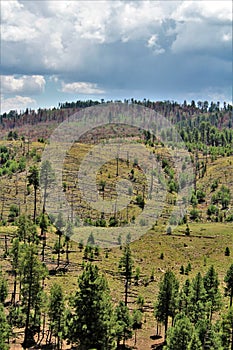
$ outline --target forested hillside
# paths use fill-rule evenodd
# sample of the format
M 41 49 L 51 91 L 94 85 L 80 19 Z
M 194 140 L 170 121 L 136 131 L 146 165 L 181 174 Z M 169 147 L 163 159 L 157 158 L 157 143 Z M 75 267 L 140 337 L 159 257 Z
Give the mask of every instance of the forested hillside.
M 178 221 L 170 214 L 176 201 L 179 190 L 188 180 L 184 177 L 178 182 L 176 166 L 169 156 L 169 151 L 164 143 L 149 131 L 124 126 L 102 127 L 86 134 L 67 152 L 62 180 L 63 192 L 72 209 L 70 218 L 67 222 L 61 214 L 56 217 L 49 216 L 44 205 L 46 199 L 40 189 L 40 177 L 47 171 L 51 173 L 49 162 L 42 162 L 43 151 L 49 143 L 49 138 L 58 125 L 82 109 L 112 102 L 84 101 L 59 103 L 59 108 L 18 111 L 11 111 L 0 116 L 0 341 L 0 349 L 94 349 L 98 350 L 117 349 L 145 349 L 185 350 L 204 349 L 233 350 L 233 263 L 233 122 L 232 105 L 203 101 L 180 104 L 172 101 L 155 102 L 147 100 L 139 101 L 131 99 L 116 103 L 141 105 L 155 111 L 172 123 L 181 136 L 189 153 L 193 168 L 193 186 L 187 206 L 187 213 Z M 109 200 L 116 197 L 116 183 L 121 179 L 129 181 L 128 193 L 132 199 L 126 209 L 118 214 L 117 208 L 109 215 L 90 208 L 82 197 L 82 193 L 74 179 L 85 154 L 90 151 L 96 141 L 106 142 L 114 135 L 123 135 L 125 139 L 134 140 L 157 158 L 164 175 L 166 191 L 165 203 L 162 213 L 149 230 L 137 240 L 132 239 L 130 232 L 125 241 L 120 233 L 114 246 L 100 247 L 91 228 L 127 228 L 143 210 L 148 200 L 145 178 L 137 159 L 114 159 L 101 166 L 96 176 L 97 190 L 102 199 Z M 155 171 L 152 176 L 160 182 L 161 174 Z M 81 230 L 76 213 L 86 226 Z M 170 138 L 172 131 L 168 129 L 164 137 Z M 146 224 L 142 220 L 141 229 Z M 185 171 L 185 161 L 182 166 Z M 49 181 L 53 182 L 53 175 Z

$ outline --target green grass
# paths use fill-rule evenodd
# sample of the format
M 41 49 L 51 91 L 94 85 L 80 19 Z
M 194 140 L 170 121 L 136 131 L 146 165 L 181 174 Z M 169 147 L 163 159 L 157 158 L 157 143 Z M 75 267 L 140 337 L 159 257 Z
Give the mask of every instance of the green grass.
M 134 261 L 134 272 L 137 266 L 141 270 L 138 287 L 133 280 L 130 288 L 129 305 L 131 309 L 136 307 L 135 301 L 138 295 L 142 295 L 145 299 L 145 308 L 143 329 L 138 332 L 138 345 L 140 349 L 149 348 L 153 342 L 149 338 L 154 332 L 153 304 L 155 303 L 161 277 L 167 269 L 172 269 L 182 284 L 186 278 L 193 278 L 199 271 L 204 275 L 213 263 L 218 273 L 222 291 L 224 286 L 223 280 L 227 270 L 232 262 L 233 250 L 233 223 L 206 222 L 206 210 L 211 200 L 212 194 L 210 188 L 213 179 L 217 178 L 221 184 L 227 185 L 230 189 L 233 199 L 233 156 L 219 159 L 211 163 L 209 159 L 207 174 L 202 178 L 198 180 L 198 187 L 204 189 L 206 193 L 206 203 L 198 205 L 198 209 L 202 212 L 202 222 L 189 222 L 190 236 L 185 236 L 186 225 L 177 226 L 170 236 L 166 234 L 167 217 L 171 208 L 167 200 L 164 207 L 165 216 L 158 220 L 158 225 L 130 244 Z M 77 242 L 82 238 L 87 238 L 94 227 L 85 227 L 81 229 L 77 227 L 75 231 L 75 241 L 71 241 L 70 265 L 66 274 L 59 274 L 47 277 L 45 286 L 47 292 L 55 281 L 61 285 L 67 297 L 77 289 L 77 279 L 82 271 L 83 251 L 79 250 Z M 10 205 L 14 203 L 20 204 L 21 213 L 33 214 L 33 189 L 30 194 L 25 195 L 26 185 L 26 171 L 10 177 L 5 176 L 1 178 L 0 196 L 5 198 L 3 212 L 4 220 L 8 217 Z M 124 284 L 118 273 L 118 264 L 123 252 L 118 246 L 107 249 L 101 249 L 99 258 L 93 262 L 99 266 L 101 272 L 107 277 L 114 304 L 123 298 Z M 73 195 L 73 201 L 79 201 L 80 193 L 78 188 L 72 188 L 73 182 L 72 172 L 77 170 L 84 156 L 92 148 L 88 144 L 74 144 L 66 160 L 66 167 L 68 171 L 64 171 L 64 180 L 68 186 L 66 196 L 69 201 Z M 102 180 L 106 182 L 105 200 L 109 200 L 110 194 L 115 195 L 114 190 L 116 183 L 116 160 L 106 163 L 97 175 L 97 184 Z M 133 200 L 129 210 L 129 217 L 137 216 L 140 211 L 139 207 L 134 202 L 137 191 L 141 194 L 145 180 L 140 170 L 134 167 L 136 180 L 134 184 Z M 5 272 L 10 269 L 10 258 L 4 258 L 4 236 L 15 234 L 16 226 L 0 226 L 0 250 L 1 264 Z M 52 227 L 48 235 L 46 255 L 48 259 L 48 267 L 51 271 L 56 265 L 56 255 L 52 249 L 57 238 Z M 132 161 L 128 166 L 126 162 L 121 162 L 120 176 L 126 179 L 133 166 Z M 188 276 L 179 274 L 181 265 L 185 268 L 190 261 L 192 269 Z M 17 149 L 18 154 L 23 153 L 21 142 L 7 142 Z M 41 153 L 44 146 L 37 142 L 30 145 Z M 27 162 L 27 169 L 36 162 L 29 156 Z M 81 214 L 85 218 L 89 209 L 84 205 Z M 224 255 L 227 245 L 230 249 L 231 255 L 228 257 Z M 95 219 L 100 214 L 93 210 L 89 212 Z M 146 284 L 150 277 L 154 269 L 154 281 Z M 122 219 L 126 219 L 126 211 L 121 211 Z M 38 213 L 40 210 L 40 197 L 38 192 Z M 65 257 L 63 253 L 61 257 L 63 266 Z M 158 152 L 165 154 L 161 147 Z M 3 205 L 1 201 L 0 208 L 0 213 Z M 164 259 L 160 259 L 163 252 Z M 16 180 L 18 188 L 16 192 Z M 8 280 L 11 284 L 11 276 Z M 108 257 L 105 256 L 108 250 Z M 118 234 L 114 238 L 115 242 Z

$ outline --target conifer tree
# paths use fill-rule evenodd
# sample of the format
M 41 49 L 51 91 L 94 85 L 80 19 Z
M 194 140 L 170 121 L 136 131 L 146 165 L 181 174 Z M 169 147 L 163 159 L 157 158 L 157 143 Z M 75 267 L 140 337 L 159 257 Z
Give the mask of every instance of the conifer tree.
M 212 316 L 213 312 L 217 311 L 220 309 L 221 305 L 221 295 L 219 289 L 219 284 L 217 272 L 215 270 L 213 265 L 212 265 L 207 272 L 203 279 L 204 285 L 206 292 L 206 301 L 210 303 L 210 320 L 212 320 Z
M 184 313 L 187 317 L 189 315 L 190 303 L 190 297 L 192 289 L 191 284 L 189 279 L 186 279 L 186 280 L 180 292 L 179 291 L 178 307 L 179 311 Z
M 61 286 L 60 286 L 56 283 L 52 285 L 50 292 L 49 307 L 49 313 L 48 311 L 49 318 L 49 322 L 50 334 L 56 337 L 56 345 L 58 350 L 61 348 L 61 343 L 63 331 L 64 321 L 64 313 L 65 309 L 64 302 L 64 298 Z
M 230 297 L 230 307 L 232 307 L 233 297 L 233 264 L 231 264 L 230 268 L 228 270 L 224 279 L 225 284 L 226 282 L 225 294 Z
M 191 321 L 195 323 L 200 319 L 204 318 L 205 316 L 205 308 L 206 292 L 204 286 L 203 279 L 200 272 L 199 271 L 192 281 L 191 288 L 190 298 L 189 307 L 189 313 Z
M 129 285 L 131 282 L 132 277 L 133 261 L 131 251 L 129 244 L 127 244 L 124 248 L 123 255 L 120 260 L 119 265 L 119 269 L 121 274 L 124 278 L 125 288 L 125 304 L 127 307 L 128 299 L 128 291 Z
M 120 301 L 115 310 L 115 318 L 116 324 L 115 328 L 116 328 L 117 348 L 121 345 L 120 344 L 121 340 L 123 340 L 125 346 L 125 341 L 130 338 L 132 337 L 132 331 L 133 321 L 130 315 L 128 307 L 125 305 L 123 301 Z
M 165 328 L 165 337 L 167 332 L 168 324 L 168 318 L 171 317 L 174 319 L 177 307 L 178 297 L 177 299 L 178 295 L 179 284 L 173 272 L 169 271 L 167 271 L 164 276 L 161 282 L 160 282 L 158 298 L 157 302 L 155 306 L 155 316 L 158 322 L 162 322 L 164 324 Z
M 84 268 L 83 274 L 79 277 L 78 282 L 79 289 L 76 293 L 73 300 L 74 312 L 68 316 L 69 329 L 67 337 L 72 342 L 79 343 L 81 348 L 86 349 L 108 350 L 113 349 L 114 330 L 113 319 L 113 313 L 109 290 L 106 279 L 100 274 L 97 266 L 90 263 L 88 263 Z
M 65 233 L 65 237 L 66 253 L 66 264 L 69 264 L 69 247 L 70 237 L 72 236 L 73 232 L 73 225 L 71 221 L 68 221 L 67 225 L 66 226 Z
M 42 244 L 42 261 L 44 261 L 45 257 L 46 238 L 46 232 L 48 228 L 48 219 L 45 213 L 42 213 L 41 215 L 40 222 L 41 236 L 43 241 Z
M 33 218 L 34 224 L 36 219 L 36 214 L 37 196 L 37 191 L 39 187 L 39 171 L 37 167 L 37 166 L 33 165 L 35 166 L 30 167 L 29 172 L 28 178 L 29 184 L 29 185 L 33 185 L 34 191 L 34 207 Z
M 28 347 L 28 345 L 34 341 L 33 337 L 36 329 L 40 323 L 40 311 L 42 299 L 42 280 L 46 275 L 47 271 L 45 267 L 41 262 L 38 257 L 38 249 L 35 244 L 31 243 L 32 244 L 25 244 L 23 247 L 23 252 L 20 263 L 21 281 L 22 307 L 24 312 L 26 316 L 23 347 Z
M 228 310 L 227 314 L 223 315 L 221 322 L 221 339 L 224 350 L 229 350 L 229 349 L 233 350 L 233 309 L 232 307 Z
M 4 303 L 6 298 L 8 294 L 8 286 L 7 281 L 3 275 L 1 270 L 1 266 L 0 268 L 0 303 Z
M 7 340 L 8 342 L 10 332 L 10 328 L 6 319 L 5 313 L 4 310 L 3 306 L 0 302 L 0 349 L 3 350 L 7 350 L 9 349 L 9 345 L 7 344 Z
M 135 333 L 135 339 L 134 344 L 136 347 L 137 341 L 137 330 L 141 328 L 142 324 L 142 315 L 143 315 L 141 310 L 134 310 L 133 313 L 132 317 L 133 321 L 133 329 Z
M 24 215 L 21 215 L 19 218 L 18 223 L 17 236 L 18 234 L 19 241 L 26 243 L 26 242 L 31 243 L 29 242 L 38 243 L 39 241 L 39 239 L 37 233 L 36 227 L 30 218 Z
M 43 200 L 42 198 L 43 204 L 43 213 L 45 213 L 46 206 L 46 202 L 48 195 L 49 190 L 52 185 L 55 181 L 55 175 L 50 162 L 47 160 L 43 162 L 42 162 L 40 174 L 40 184 L 42 188 L 43 192 Z
M 14 238 L 12 242 L 12 246 L 10 252 L 11 263 L 14 276 L 14 285 L 13 290 L 11 303 L 15 304 L 16 295 L 17 283 L 18 271 L 19 265 L 18 267 L 19 262 L 20 250 L 20 242 L 18 237 Z
M 188 346 L 188 350 L 202 350 L 202 345 L 200 340 L 196 331 L 194 331 L 192 335 L 191 341 L 190 342 Z
M 203 345 L 203 350 L 224 350 L 222 344 L 221 340 L 220 335 L 211 324 L 212 323 L 209 323 L 206 329 Z
M 166 345 L 163 350 L 187 350 L 188 346 L 191 341 L 193 329 L 192 325 L 190 321 L 187 317 L 183 316 L 184 317 L 178 316 L 181 317 L 176 320 L 175 321 L 174 326 L 169 329 L 167 333 L 166 341 Z
M 59 212 L 56 222 L 56 226 L 57 228 L 56 233 L 58 236 L 58 244 L 57 255 L 58 253 L 57 262 L 57 267 L 61 266 L 60 265 L 60 260 L 61 248 L 61 244 L 62 230 L 65 225 L 65 223 L 63 219 L 62 214 Z

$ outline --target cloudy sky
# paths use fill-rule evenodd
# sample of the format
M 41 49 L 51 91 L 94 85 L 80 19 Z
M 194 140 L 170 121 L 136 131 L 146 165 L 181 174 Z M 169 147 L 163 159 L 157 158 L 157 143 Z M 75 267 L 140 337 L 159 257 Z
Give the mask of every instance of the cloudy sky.
M 55 1 L 1 0 L 1 112 L 18 109 L 58 106 L 58 102 L 73 101 L 80 99 L 102 99 L 147 98 L 155 100 L 197 100 L 232 101 L 232 1 L 116 1 Z

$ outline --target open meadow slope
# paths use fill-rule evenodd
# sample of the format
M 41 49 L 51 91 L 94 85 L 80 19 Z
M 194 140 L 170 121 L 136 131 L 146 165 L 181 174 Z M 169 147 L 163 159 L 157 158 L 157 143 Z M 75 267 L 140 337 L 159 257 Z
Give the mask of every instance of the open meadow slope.
M 199 272 L 206 277 L 213 266 L 218 276 L 219 285 L 215 291 L 221 293 L 221 304 L 214 299 L 203 299 L 199 306 L 210 327 L 216 325 L 215 336 L 220 338 L 222 317 L 229 311 L 229 292 L 225 293 L 227 272 L 232 264 L 233 244 L 233 136 L 230 110 L 222 111 L 222 119 L 219 111 L 210 112 L 167 105 L 160 107 L 160 112 L 166 109 L 166 116 L 175 123 L 184 140 L 192 161 L 194 179 L 186 214 L 178 222 L 170 215 L 177 200 L 180 185 L 177 175 L 177 165 L 171 160 L 172 147 L 167 147 L 147 133 L 131 128 L 100 128 L 86 135 L 72 146 L 66 155 L 62 177 L 62 190 L 71 209 L 69 222 L 64 222 L 62 217 L 47 217 L 42 205 L 44 199 L 39 184 L 39 172 L 43 153 L 49 135 L 56 125 L 75 110 L 58 110 L 56 119 L 55 110 L 48 113 L 41 111 L 38 118 L 33 113 L 31 122 L 24 116 L 25 121 L 15 118 L 16 128 L 12 127 L 10 117 L 1 124 L 4 136 L 0 142 L 0 256 L 1 262 L 0 295 L 11 331 L 9 337 L 10 349 L 31 348 L 56 348 L 71 349 L 72 344 L 79 343 L 68 332 L 70 316 L 65 314 L 57 332 L 48 301 L 55 283 L 62 288 L 64 296 L 64 310 L 74 312 L 74 304 L 68 299 L 78 291 L 78 278 L 84 274 L 90 263 L 97 266 L 108 282 L 113 308 L 126 299 L 130 315 L 139 309 L 141 316 L 140 327 L 134 326 L 131 331 L 119 331 L 119 320 L 115 319 L 114 332 L 118 332 L 118 347 L 123 346 L 124 338 L 128 347 L 143 350 L 154 348 L 163 343 L 166 322 L 155 313 L 162 280 L 169 270 L 179 282 L 180 292 L 187 279 L 192 282 Z M 94 176 L 96 183 L 96 195 L 106 201 L 117 200 L 117 186 L 119 180 L 127 181 L 127 193 L 131 198 L 127 207 L 118 212 L 117 204 L 111 213 L 105 213 L 91 207 L 83 197 L 83 189 L 79 187 L 78 172 L 83 160 L 94 148 L 94 143 L 98 141 L 106 144 L 113 134 L 140 145 L 161 163 L 161 172 L 154 172 L 152 178 L 155 189 L 160 186 L 162 172 L 167 195 L 163 199 L 158 191 L 157 201 L 161 201 L 161 213 L 144 235 L 139 234 L 147 224 L 142 220 L 138 227 L 138 236 L 129 235 L 126 242 L 120 231 L 131 233 L 130 228 L 141 213 L 149 200 L 149 187 L 138 160 L 133 157 L 119 160 L 115 154 L 93 174 L 86 174 L 88 181 Z M 184 302 L 179 293 L 173 311 L 168 316 L 168 329 L 176 314 L 180 315 Z M 110 227 L 116 234 L 106 238 L 106 246 L 98 246 L 98 232 L 103 233 Z M 128 277 L 121 260 L 130 249 L 130 271 Z M 187 314 L 195 326 L 196 309 Z M 223 349 L 230 349 L 232 339 L 229 334 L 229 344 Z M 42 125 L 41 134 L 38 125 Z

